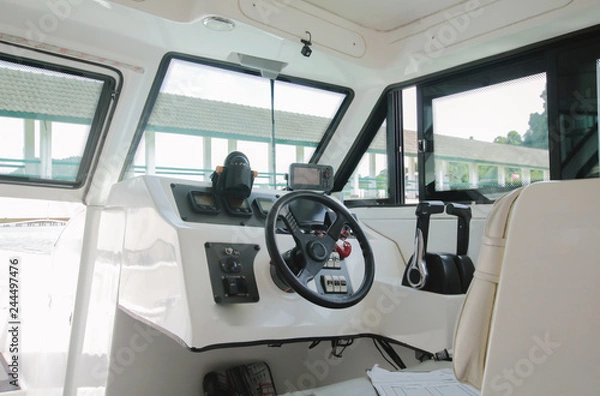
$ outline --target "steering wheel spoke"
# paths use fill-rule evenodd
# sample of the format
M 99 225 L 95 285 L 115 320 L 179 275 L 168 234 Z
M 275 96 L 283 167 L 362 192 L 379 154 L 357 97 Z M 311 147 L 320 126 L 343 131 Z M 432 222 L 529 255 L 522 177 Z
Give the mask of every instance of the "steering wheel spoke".
M 310 236 L 309 234 L 305 234 L 299 225 L 297 220 L 294 215 L 289 209 L 289 207 L 283 207 L 279 216 L 285 224 L 288 231 L 293 237 L 297 244 L 307 245 L 307 240 Z
M 345 226 L 348 222 L 347 218 L 341 214 L 337 214 L 337 216 L 333 223 L 329 228 L 327 231 L 328 236 L 333 239 L 334 243 L 339 239 Z
M 307 286 L 309 282 L 315 278 L 316 274 L 306 268 L 305 268 L 298 273 L 298 278 L 299 282 L 305 286 Z

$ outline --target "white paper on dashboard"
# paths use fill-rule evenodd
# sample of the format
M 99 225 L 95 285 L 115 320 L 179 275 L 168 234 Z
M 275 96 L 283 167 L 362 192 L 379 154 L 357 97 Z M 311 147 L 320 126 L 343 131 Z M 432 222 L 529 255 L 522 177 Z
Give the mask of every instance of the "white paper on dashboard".
M 463 384 L 457 381 L 451 369 L 445 369 L 428 372 L 390 372 L 375 365 L 368 373 L 372 383 L 380 396 L 479 396 L 480 392 L 471 386 Z

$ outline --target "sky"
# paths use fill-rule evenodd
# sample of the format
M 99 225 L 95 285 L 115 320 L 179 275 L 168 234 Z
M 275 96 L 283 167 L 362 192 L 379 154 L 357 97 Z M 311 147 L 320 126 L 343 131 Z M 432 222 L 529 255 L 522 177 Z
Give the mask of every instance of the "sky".
M 195 63 L 179 60 L 172 60 L 169 71 L 161 90 L 168 93 L 183 95 L 270 109 L 271 105 L 270 84 L 268 79 L 249 75 L 245 75 Z M 323 117 L 332 118 L 343 100 L 345 95 L 339 93 L 277 81 L 275 87 L 275 110 L 298 112 Z
M 472 136 L 477 140 L 491 142 L 498 136 L 505 136 L 510 131 L 515 130 L 522 135 L 528 130 L 529 114 L 543 112 L 544 103 L 540 96 L 546 85 L 545 72 L 537 75 L 463 93 L 447 96 L 434 100 L 433 106 L 434 118 L 434 129 L 436 134 L 458 137 L 468 139 Z M 416 89 L 409 89 L 403 97 L 405 129 L 416 130 Z

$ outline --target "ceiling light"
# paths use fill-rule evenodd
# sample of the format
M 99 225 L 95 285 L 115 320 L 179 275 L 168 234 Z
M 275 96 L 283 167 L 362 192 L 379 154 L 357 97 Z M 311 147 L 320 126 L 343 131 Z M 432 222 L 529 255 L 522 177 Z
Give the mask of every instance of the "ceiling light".
M 203 19 L 203 24 L 209 29 L 215 31 L 224 32 L 233 30 L 235 27 L 235 23 L 231 20 L 227 18 L 218 16 L 208 16 Z

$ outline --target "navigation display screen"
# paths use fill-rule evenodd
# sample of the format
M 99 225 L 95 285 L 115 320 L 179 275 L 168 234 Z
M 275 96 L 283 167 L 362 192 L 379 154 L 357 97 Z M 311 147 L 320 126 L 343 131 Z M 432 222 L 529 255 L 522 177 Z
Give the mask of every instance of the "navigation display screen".
M 290 169 L 288 181 L 288 187 L 292 190 L 309 190 L 329 192 L 333 189 L 333 170 L 331 166 L 326 165 L 312 164 L 294 163 L 290 165 Z
M 319 169 L 313 168 L 293 168 L 293 176 L 295 183 L 299 184 L 312 185 L 316 186 L 320 185 L 320 173 Z

